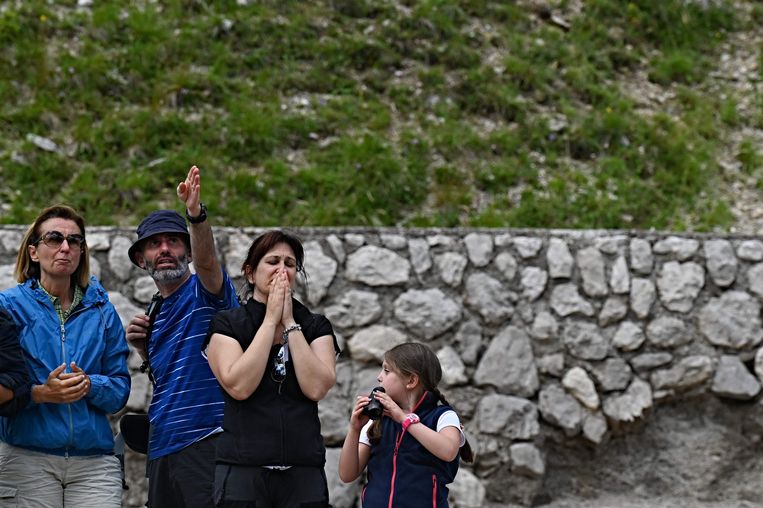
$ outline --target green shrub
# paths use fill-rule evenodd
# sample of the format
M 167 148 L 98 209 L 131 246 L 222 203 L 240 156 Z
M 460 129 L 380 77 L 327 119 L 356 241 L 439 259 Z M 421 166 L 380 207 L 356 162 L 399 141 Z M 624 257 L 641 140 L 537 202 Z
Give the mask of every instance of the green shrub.
M 513 226 L 719 229 L 733 220 L 719 195 L 715 161 L 730 128 L 763 126 L 763 100 L 759 91 L 751 114 L 730 87 L 719 90 L 708 85 L 709 70 L 717 68 L 721 44 L 731 32 L 760 25 L 761 8 L 736 11 L 730 2 L 590 0 L 575 17 L 565 1 L 553 9 L 570 24 L 567 30 L 517 3 L 480 0 L 261 2 L 206 1 L 130 2 L 103 0 L 81 8 L 73 2 L 30 1 L 5 3 L 0 11 L 0 173 L 3 222 L 27 222 L 41 206 L 64 199 L 81 209 L 91 223 L 133 223 L 153 207 L 177 206 L 173 187 L 192 163 L 202 166 L 205 197 L 218 224 L 299 225 Z M 652 82 L 675 93 L 675 99 L 648 112 L 619 84 L 646 70 Z M 752 137 L 741 144 L 737 156 L 745 172 L 759 179 L 761 157 Z M 50 138 L 62 149 L 48 153 L 27 140 L 30 134 Z
M 748 174 L 754 174 L 763 168 L 763 154 L 761 154 L 758 148 L 759 145 L 751 139 L 745 139 L 740 145 L 736 158 L 742 165 L 742 170 Z
M 674 82 L 686 84 L 692 84 L 697 83 L 703 79 L 707 68 L 703 57 L 696 53 L 683 50 L 673 50 L 659 57 L 652 62 L 652 67 L 649 74 L 650 79 L 655 82 L 660 84 L 667 85 Z

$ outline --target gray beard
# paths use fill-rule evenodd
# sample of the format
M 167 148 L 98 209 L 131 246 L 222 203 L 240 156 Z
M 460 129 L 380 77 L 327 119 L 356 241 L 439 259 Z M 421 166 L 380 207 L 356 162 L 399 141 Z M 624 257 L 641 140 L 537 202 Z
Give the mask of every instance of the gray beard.
M 176 268 L 168 269 L 156 269 L 152 263 L 146 260 L 146 270 L 151 277 L 156 281 L 163 282 L 175 281 L 183 277 L 189 271 L 189 265 L 186 254 L 178 257 L 178 265 Z

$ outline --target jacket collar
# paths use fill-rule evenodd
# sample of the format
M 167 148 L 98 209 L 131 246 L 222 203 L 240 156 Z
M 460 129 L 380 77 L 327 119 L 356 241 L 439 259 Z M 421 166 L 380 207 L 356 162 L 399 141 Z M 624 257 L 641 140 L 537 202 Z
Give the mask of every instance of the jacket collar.
M 104 303 L 108 301 L 108 296 L 106 291 L 98 281 L 95 276 L 91 276 L 88 286 L 84 290 L 83 298 L 81 304 L 86 307 Z M 36 299 L 42 302 L 49 302 L 50 298 L 40 285 L 38 279 L 29 279 L 23 283 L 23 287 L 30 291 Z

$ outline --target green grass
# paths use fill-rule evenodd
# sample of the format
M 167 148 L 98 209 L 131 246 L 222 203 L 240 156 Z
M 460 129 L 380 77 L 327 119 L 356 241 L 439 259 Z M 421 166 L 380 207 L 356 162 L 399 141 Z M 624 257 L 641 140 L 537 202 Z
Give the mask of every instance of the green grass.
M 236 1 L 98 2 L 81 9 L 74 2 L 32 0 L 4 5 L 0 12 L 0 195 L 3 223 L 28 223 L 42 206 L 64 200 L 81 210 L 91 224 L 132 224 L 153 207 L 177 207 L 173 189 L 192 163 L 202 167 L 205 200 L 216 225 L 348 225 L 570 227 L 710 229 L 727 227 L 733 219 L 721 197 L 714 193 L 719 172 L 714 162 L 727 128 L 761 123 L 763 105 L 746 119 L 731 92 L 720 96 L 707 84 L 708 72 L 718 61 L 719 45 L 730 33 L 763 20 L 759 5 L 746 20 L 726 2 L 697 3 L 678 0 L 591 0 L 565 31 L 518 4 L 482 0 L 358 1 L 262 1 L 239 7 Z M 670 113 L 645 114 L 617 83 L 640 69 L 656 84 L 677 91 Z M 748 174 L 758 175 L 761 156 L 751 141 L 740 148 L 738 157 Z M 28 140 L 29 133 L 49 138 L 61 148 L 58 152 L 44 152 Z
M 740 145 L 737 155 L 737 160 L 741 163 L 743 171 L 748 174 L 754 175 L 763 169 L 763 154 L 761 154 L 759 148 L 753 140 L 745 139 Z

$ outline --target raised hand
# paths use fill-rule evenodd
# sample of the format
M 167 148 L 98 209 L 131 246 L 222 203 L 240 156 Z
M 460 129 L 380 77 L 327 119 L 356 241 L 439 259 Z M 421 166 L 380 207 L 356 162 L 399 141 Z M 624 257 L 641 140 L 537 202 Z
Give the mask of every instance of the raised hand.
M 201 213 L 200 202 L 200 169 L 194 165 L 190 169 L 185 181 L 180 182 L 177 187 L 177 195 L 179 199 L 185 203 L 188 213 L 195 217 Z
M 369 416 L 363 414 L 363 410 L 370 401 L 370 397 L 363 395 L 357 396 L 355 406 L 351 415 L 350 422 L 350 426 L 354 429 L 359 432 L 369 420 Z
M 407 413 L 400 408 L 400 407 L 386 392 L 375 392 L 375 398 L 381 403 L 384 408 L 384 415 L 401 424 L 406 417 Z
M 286 290 L 279 274 L 276 274 L 271 281 L 269 287 L 268 299 L 266 305 L 266 311 L 265 320 L 272 325 L 275 326 L 282 322 L 284 306 L 284 294 Z
M 284 294 L 282 320 L 281 322 L 285 328 L 289 327 L 295 323 L 293 316 L 292 293 L 287 274 L 284 269 L 278 276 L 281 280 L 284 287 Z

